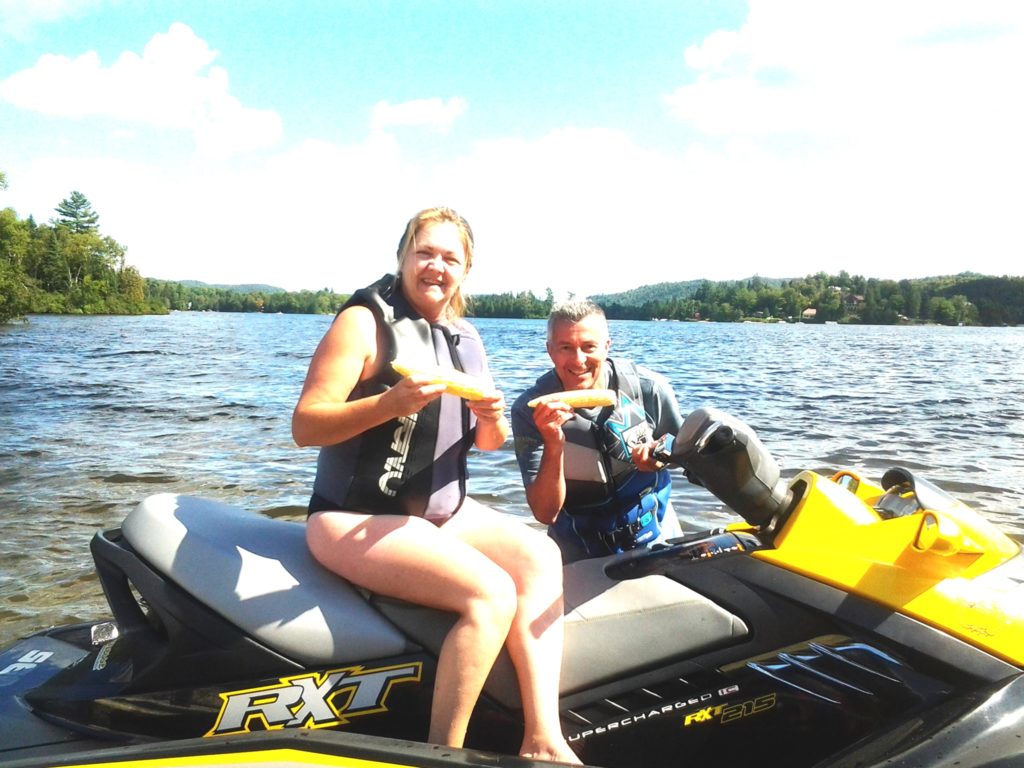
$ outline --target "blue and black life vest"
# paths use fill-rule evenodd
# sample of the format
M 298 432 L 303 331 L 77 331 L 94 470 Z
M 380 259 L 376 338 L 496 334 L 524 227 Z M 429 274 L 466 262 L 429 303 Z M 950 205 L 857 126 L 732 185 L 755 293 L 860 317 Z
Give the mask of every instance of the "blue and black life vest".
M 589 557 L 621 552 L 646 545 L 658 538 L 671 491 L 671 477 L 667 468 L 656 472 L 641 472 L 633 464 L 630 457 L 633 446 L 653 439 L 653 425 L 644 408 L 639 377 L 635 367 L 629 360 L 610 360 L 614 375 L 613 386 L 618 396 L 617 404 L 586 415 L 578 410 L 573 419 L 562 426 L 566 439 L 563 457 L 567 503 L 551 527 L 554 538 L 573 541 L 583 547 Z
M 416 413 L 390 420 L 345 442 L 320 448 L 311 511 L 328 508 L 369 513 L 407 514 L 442 520 L 458 510 L 466 495 L 466 460 L 474 436 L 469 409 L 458 397 L 444 394 Z M 388 363 L 398 357 L 415 365 L 449 367 L 476 375 L 484 374 L 485 359 L 482 341 L 468 323 L 457 334 L 444 325 L 428 322 L 411 307 L 402 294 L 398 276 L 388 274 L 373 284 L 354 293 L 341 311 L 356 304 L 371 309 L 383 334 L 384 347 L 380 351 L 380 373 L 356 386 L 350 400 L 381 393 L 401 379 Z

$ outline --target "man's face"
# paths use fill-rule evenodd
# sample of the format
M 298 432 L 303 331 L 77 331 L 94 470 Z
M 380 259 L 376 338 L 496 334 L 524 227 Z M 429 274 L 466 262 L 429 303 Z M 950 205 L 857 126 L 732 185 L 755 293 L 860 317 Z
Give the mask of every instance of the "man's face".
M 576 323 L 560 320 L 555 323 L 550 338 L 547 343 L 547 350 L 555 368 L 556 373 L 565 390 L 576 390 L 602 387 L 603 381 L 603 366 L 610 348 L 610 342 L 606 319 L 597 314 L 588 316 Z

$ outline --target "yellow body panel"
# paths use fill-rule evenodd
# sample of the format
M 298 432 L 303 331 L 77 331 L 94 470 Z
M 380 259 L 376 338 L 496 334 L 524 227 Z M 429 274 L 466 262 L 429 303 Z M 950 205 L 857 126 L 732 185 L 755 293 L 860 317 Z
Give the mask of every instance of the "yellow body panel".
M 924 510 L 902 517 L 883 519 L 872 505 L 883 493 L 882 489 L 857 478 L 852 491 L 818 474 L 804 471 L 792 481 L 797 489 L 803 488 L 800 501 L 775 538 L 774 549 L 757 550 L 753 556 L 851 592 L 943 630 L 1013 663 L 1024 664 L 1024 582 L 996 568 L 1021 552 L 1016 543 L 968 507 L 959 503 L 941 511 Z
M 68 768 L 124 768 L 129 765 L 138 768 L 181 768 L 199 766 L 210 768 L 262 765 L 280 768 L 295 766 L 335 766 L 339 768 L 410 768 L 410 763 L 386 762 L 343 756 L 337 756 L 298 749 L 270 749 L 266 750 L 226 752 L 215 754 L 199 754 L 183 757 L 133 759 L 96 763 L 85 763 L 68 766 Z

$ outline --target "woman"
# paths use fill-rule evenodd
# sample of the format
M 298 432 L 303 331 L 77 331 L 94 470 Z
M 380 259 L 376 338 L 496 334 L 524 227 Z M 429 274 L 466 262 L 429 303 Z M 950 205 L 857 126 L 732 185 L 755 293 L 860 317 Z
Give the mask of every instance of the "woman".
M 490 382 L 480 336 L 461 316 L 464 305 L 461 289 L 472 263 L 473 237 L 467 222 L 449 208 L 420 211 L 408 224 L 398 249 L 398 271 L 357 293 L 341 311 L 315 351 L 293 418 L 293 436 L 299 446 L 322 446 L 307 527 L 307 541 L 314 558 L 340 576 L 370 591 L 459 614 L 439 653 L 429 734 L 430 742 L 461 747 L 472 711 L 497 655 L 505 644 L 516 669 L 524 709 L 525 729 L 520 754 L 532 758 L 579 762 L 561 734 L 558 712 L 558 685 L 562 648 L 562 591 L 560 555 L 551 541 L 526 525 L 503 517 L 466 496 L 466 455 L 470 447 L 491 451 L 503 445 L 509 430 L 502 393 L 466 403 L 416 374 L 400 379 L 389 364 L 396 357 L 425 365 L 461 368 Z

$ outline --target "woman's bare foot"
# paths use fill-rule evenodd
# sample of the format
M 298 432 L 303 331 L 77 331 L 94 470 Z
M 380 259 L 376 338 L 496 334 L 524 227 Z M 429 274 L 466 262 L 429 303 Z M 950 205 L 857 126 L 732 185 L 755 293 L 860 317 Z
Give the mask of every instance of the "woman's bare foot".
M 519 755 L 529 759 L 561 762 L 573 765 L 583 765 L 575 753 L 564 739 L 559 736 L 549 741 L 535 740 L 524 740 Z

